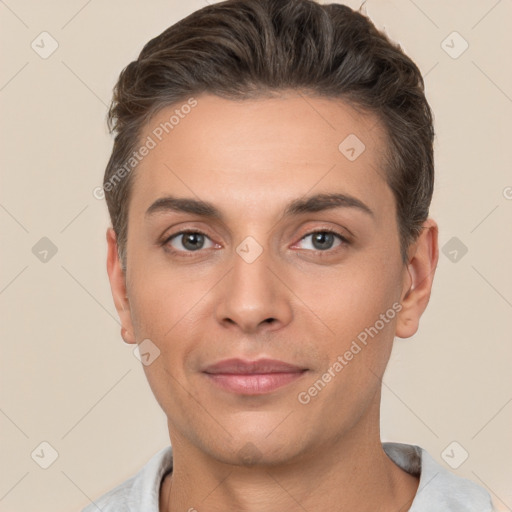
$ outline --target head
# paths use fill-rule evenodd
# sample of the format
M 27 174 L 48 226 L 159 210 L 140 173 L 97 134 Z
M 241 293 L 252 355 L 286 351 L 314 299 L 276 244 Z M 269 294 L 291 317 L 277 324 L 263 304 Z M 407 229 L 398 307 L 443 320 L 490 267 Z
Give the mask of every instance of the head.
M 109 277 L 125 340 L 131 344 L 147 340 L 159 356 L 144 368 L 155 396 L 168 416 L 170 433 L 226 462 L 242 460 L 243 448 L 254 446 L 262 461 L 288 460 L 333 440 L 365 418 L 378 419 L 380 384 L 395 336 L 408 337 L 415 333 L 429 298 L 433 274 L 437 261 L 437 227 L 428 215 L 433 189 L 433 126 L 420 72 L 415 64 L 362 14 L 338 4 L 320 5 L 310 0 L 228 0 L 196 11 L 147 43 L 137 59 L 123 70 L 116 85 L 108 122 L 116 141 L 105 173 L 104 190 L 113 228 L 107 231 Z M 305 369 L 298 380 L 273 392 L 254 395 L 232 394 L 211 383 L 204 370 L 211 364 L 230 357 L 281 359 Z M 292 419 L 273 430 L 290 410 Z M 177 235 L 184 231 L 196 231 L 199 235 Z

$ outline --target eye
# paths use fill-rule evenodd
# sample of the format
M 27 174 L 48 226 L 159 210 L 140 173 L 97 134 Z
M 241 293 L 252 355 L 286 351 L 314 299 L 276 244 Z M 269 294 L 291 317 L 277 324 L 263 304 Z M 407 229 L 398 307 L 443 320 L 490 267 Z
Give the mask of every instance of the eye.
M 337 237 L 339 243 L 333 247 L 337 247 L 344 245 L 348 245 L 349 241 L 344 236 L 339 233 L 335 231 L 329 230 L 319 230 L 310 233 L 304 236 L 301 240 L 302 241 L 306 240 L 311 237 L 311 242 L 309 243 L 309 247 L 304 247 L 308 249 L 325 252 L 332 249 L 335 242 Z
M 164 242 L 165 247 L 170 245 L 171 251 L 180 252 L 193 252 L 205 248 L 210 248 L 215 245 L 209 238 L 207 235 L 199 231 L 182 231 L 169 236 Z M 210 245 L 205 247 L 205 243 L 208 239 Z
M 173 234 L 164 240 L 163 245 L 172 252 L 185 253 L 190 253 L 197 252 L 203 249 L 211 248 L 216 246 L 205 233 L 199 231 L 187 230 Z M 341 234 L 332 230 L 323 229 L 309 233 L 303 237 L 299 243 L 311 239 L 308 246 L 301 248 L 315 251 L 326 252 L 344 245 L 349 245 L 349 240 Z

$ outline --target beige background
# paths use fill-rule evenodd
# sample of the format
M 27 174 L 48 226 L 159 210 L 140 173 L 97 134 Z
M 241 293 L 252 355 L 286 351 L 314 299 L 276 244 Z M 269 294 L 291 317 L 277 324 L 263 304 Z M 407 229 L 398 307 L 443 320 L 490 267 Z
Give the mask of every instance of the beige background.
M 0 74 L 2 184 L 0 202 L 2 249 L 0 285 L 2 359 L 1 363 L 0 414 L 1 444 L 0 511 L 70 512 L 81 508 L 137 471 L 155 452 L 168 443 L 165 419 L 151 393 L 138 360 L 123 342 L 105 271 L 107 214 L 105 202 L 93 198 L 93 189 L 100 185 L 112 142 L 104 124 L 113 85 L 121 69 L 137 56 L 144 43 L 187 14 L 205 5 L 204 0 L 100 1 L 83 0 L 43 2 L 6 0 L 0 3 L 2 62 Z M 431 302 L 417 335 L 408 340 L 397 340 L 384 381 L 382 413 L 382 438 L 421 445 L 448 468 L 441 454 L 455 440 L 454 458 L 470 455 L 454 472 L 478 482 L 489 490 L 498 510 L 512 510 L 512 373 L 509 368 L 512 354 L 512 226 L 511 118 L 512 110 L 511 35 L 512 3 L 508 0 L 451 1 L 401 0 L 368 0 L 367 13 L 418 63 L 425 77 L 428 97 L 435 113 L 437 186 L 431 215 L 440 223 L 440 244 L 464 244 L 469 251 L 454 262 L 454 246 L 447 246 L 441 255 Z M 33 247 L 46 236 L 58 249 L 42 263 Z M 31 48 L 31 42 L 51 49 L 45 30 L 59 43 L 56 51 L 45 60 Z M 56 450 L 59 456 L 47 470 L 38 466 L 52 454 L 45 441 Z M 469 49 L 454 59 L 466 40 Z M 357 9 L 360 0 L 347 3 Z

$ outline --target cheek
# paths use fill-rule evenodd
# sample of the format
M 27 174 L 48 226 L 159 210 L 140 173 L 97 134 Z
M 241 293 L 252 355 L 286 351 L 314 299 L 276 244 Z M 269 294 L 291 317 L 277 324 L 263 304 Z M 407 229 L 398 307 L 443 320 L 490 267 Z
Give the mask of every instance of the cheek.
M 132 282 L 131 292 L 133 299 L 130 300 L 132 320 L 137 341 L 148 339 L 158 348 L 159 355 L 151 364 L 142 366 L 146 377 L 156 399 L 163 411 L 180 410 L 187 414 L 183 395 L 184 369 L 184 362 L 187 358 L 187 354 L 192 348 L 187 335 L 187 322 L 197 300 L 195 291 L 186 283 L 179 281 L 176 277 L 164 276 L 153 269 L 139 270 Z
M 329 327 L 331 338 L 337 340 L 338 349 L 342 349 L 344 345 L 375 324 L 379 319 L 381 314 L 385 314 L 399 298 L 398 271 L 390 266 L 386 266 L 375 261 L 368 261 L 367 263 L 340 269 L 338 273 L 306 280 L 300 285 L 296 284 L 297 296 L 306 298 L 306 305 L 316 314 L 311 316 L 314 321 Z M 394 315 L 392 310 L 389 320 L 382 330 L 388 336 Z
M 376 260 L 367 267 L 353 270 L 345 287 L 345 294 L 339 293 L 341 308 L 337 316 L 333 315 L 333 320 L 339 341 L 331 358 L 335 360 L 341 355 L 347 371 L 344 378 L 358 384 L 359 393 L 366 389 L 370 389 L 382 377 L 390 355 L 394 338 L 397 313 L 401 307 L 399 303 L 399 267 L 387 266 Z
M 187 369 L 190 364 L 190 354 L 197 350 L 198 341 L 205 337 L 196 331 L 206 328 L 208 319 L 204 311 L 204 297 L 212 285 L 206 275 L 192 274 L 188 271 L 179 271 L 166 269 L 159 271 L 154 268 L 143 268 L 134 273 L 130 290 L 130 300 L 132 321 L 137 342 L 148 339 L 157 346 L 160 355 L 151 365 L 143 367 L 151 387 L 159 402 L 163 407 L 162 400 L 174 400 L 169 396 L 169 389 L 179 388 L 181 382 L 185 382 Z
M 317 290 L 312 296 L 315 302 L 310 308 L 317 311 L 322 320 L 330 329 L 329 334 L 324 340 L 324 345 L 320 350 L 327 356 L 324 371 L 329 374 L 315 375 L 313 380 L 320 378 L 329 381 L 327 392 L 319 396 L 318 407 L 325 407 L 333 403 L 339 404 L 339 415 L 335 417 L 351 417 L 364 408 L 362 403 L 370 403 L 379 386 L 391 353 L 394 336 L 399 296 L 399 266 L 385 265 L 381 261 L 373 260 L 340 272 L 335 279 L 325 280 L 321 293 Z
M 134 328 L 139 338 L 146 338 L 155 339 L 155 343 L 162 342 L 168 338 L 172 338 L 175 331 L 180 329 L 181 322 L 186 322 L 198 300 L 205 292 L 201 293 L 203 289 L 207 289 L 205 284 L 200 284 L 192 278 L 189 272 L 164 271 L 153 268 L 139 268 L 133 274 L 130 289 L 130 303 Z

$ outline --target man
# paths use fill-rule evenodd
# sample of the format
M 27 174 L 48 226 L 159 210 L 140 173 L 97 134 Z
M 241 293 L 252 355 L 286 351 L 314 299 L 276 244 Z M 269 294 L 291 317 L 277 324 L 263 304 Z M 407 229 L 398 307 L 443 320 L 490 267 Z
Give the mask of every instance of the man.
M 116 86 L 108 124 L 117 134 L 103 184 L 113 227 L 107 231 L 109 279 L 125 342 L 138 345 L 148 381 L 167 418 L 171 446 L 157 453 L 139 473 L 84 510 L 155 512 L 296 511 L 491 511 L 491 502 L 486 490 L 441 468 L 420 446 L 380 442 L 379 413 L 382 379 L 395 337 L 412 337 L 428 302 L 438 257 L 437 225 L 428 215 L 433 188 L 433 136 L 432 117 L 417 66 L 359 13 L 339 4 L 321 5 L 309 0 L 230 0 L 198 10 L 146 44 L 137 60 L 125 67 Z

